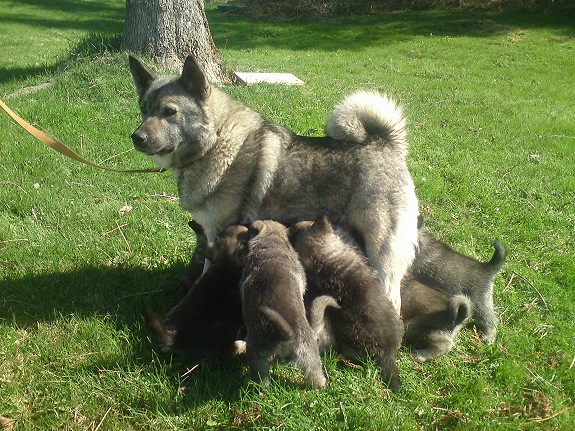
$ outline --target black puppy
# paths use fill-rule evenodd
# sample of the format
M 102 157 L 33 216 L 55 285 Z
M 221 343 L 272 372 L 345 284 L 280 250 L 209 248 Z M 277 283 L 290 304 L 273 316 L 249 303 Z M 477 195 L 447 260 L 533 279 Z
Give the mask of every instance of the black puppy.
M 232 225 L 223 231 L 211 244 L 203 243 L 205 257 L 211 261 L 211 265 L 191 286 L 182 301 L 171 310 L 163 320 L 153 312 L 147 311 L 145 316 L 148 327 L 163 350 L 177 349 L 186 351 L 219 354 L 227 351 L 232 352 L 234 342 L 238 337 L 243 327 L 239 283 L 247 250 L 248 228 L 240 225 Z M 183 284 L 192 283 L 191 275 L 184 272 Z M 197 271 L 198 263 L 192 262 L 187 270 Z M 198 241 L 205 236 L 197 224 Z

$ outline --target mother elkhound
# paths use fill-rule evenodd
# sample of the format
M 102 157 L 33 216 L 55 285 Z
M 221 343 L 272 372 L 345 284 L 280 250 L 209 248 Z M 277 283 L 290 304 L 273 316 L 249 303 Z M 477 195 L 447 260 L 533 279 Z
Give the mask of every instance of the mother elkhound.
M 405 122 L 401 109 L 388 97 L 360 91 L 338 104 L 327 122 L 327 137 L 304 137 L 270 121 L 209 83 L 193 57 L 188 56 L 180 77 L 157 76 L 134 57 L 130 57 L 130 67 L 138 94 L 143 122 L 132 135 L 135 148 L 151 157 L 162 167 L 171 169 L 178 184 L 181 205 L 202 225 L 209 241 L 230 224 L 251 222 L 257 219 L 272 219 L 288 224 L 301 220 L 314 220 L 324 214 L 360 239 L 370 262 L 378 272 L 388 295 L 399 313 L 400 303 L 400 281 L 413 259 L 417 235 L 418 206 L 413 183 L 406 165 L 407 148 Z

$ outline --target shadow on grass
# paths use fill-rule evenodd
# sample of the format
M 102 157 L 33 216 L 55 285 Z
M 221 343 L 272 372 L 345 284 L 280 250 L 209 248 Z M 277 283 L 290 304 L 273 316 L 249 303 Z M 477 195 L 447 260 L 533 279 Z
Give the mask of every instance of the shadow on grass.
M 33 66 L 23 67 L 10 67 L 0 66 L 0 83 L 8 82 L 14 79 L 27 79 L 39 76 L 46 76 L 51 77 L 58 74 L 61 71 L 72 61 L 76 58 L 83 55 L 88 56 L 92 56 L 101 54 L 106 51 L 112 52 L 119 50 L 120 39 L 118 35 L 108 35 L 101 33 L 92 33 L 85 37 L 72 48 L 66 57 L 62 60 L 53 64 L 41 64 L 37 62 Z
M 90 13 L 99 13 L 104 12 L 115 13 L 125 10 L 123 3 L 116 0 L 95 1 L 77 0 L 60 0 L 56 1 L 52 0 L 17 0 L 17 4 L 24 4 L 49 10 L 58 10 L 67 12 Z
M 15 24 L 21 24 L 31 27 L 43 27 L 47 29 L 72 29 L 88 31 L 119 31 L 122 27 L 124 19 L 125 9 L 124 3 L 116 0 L 99 0 L 95 1 L 75 0 L 18 0 L 15 5 L 17 9 L 11 10 L 8 14 L 0 16 L 0 23 Z M 57 18 L 59 12 L 63 13 L 62 18 Z M 24 12 L 19 13 L 20 9 Z
M 21 24 L 30 27 L 41 27 L 52 30 L 63 29 L 68 29 L 90 31 L 98 30 L 103 31 L 110 29 L 119 29 L 118 20 L 113 18 L 109 19 L 105 18 L 100 18 L 89 20 L 65 20 L 40 18 L 33 16 L 12 16 L 8 17 L 0 17 L 0 25 L 7 23 L 14 25 L 15 24 Z
M 182 263 L 169 268 L 160 269 L 88 267 L 72 271 L 0 281 L 0 322 L 20 328 L 35 330 L 39 322 L 46 323 L 61 321 L 72 314 L 77 318 L 89 318 L 111 316 L 119 330 L 129 329 L 133 355 L 128 361 L 149 373 L 156 373 L 184 391 L 178 395 L 178 403 L 163 403 L 153 396 L 133 394 L 133 404 L 148 409 L 177 410 L 181 413 L 215 399 L 230 402 L 236 401 L 242 388 L 247 387 L 246 360 L 230 357 L 206 357 L 199 354 L 165 353 L 149 342 L 150 333 L 144 323 L 143 312 L 147 309 L 151 309 L 163 315 L 183 298 L 184 292 L 177 281 L 184 268 Z M 115 355 L 111 359 L 89 364 L 89 371 L 96 374 L 119 368 Z
M 75 0 L 18 0 L 12 9 L 6 14 L 0 15 L 0 25 L 9 25 L 11 33 L 5 37 L 17 39 L 21 37 L 41 39 L 48 45 L 53 34 L 57 34 L 61 37 L 61 33 L 67 34 L 68 29 L 91 33 L 77 44 L 72 47 L 68 55 L 63 55 L 59 62 L 57 58 L 53 64 L 38 64 L 35 58 L 29 58 L 29 67 L 8 68 L 0 65 L 0 83 L 16 79 L 28 78 L 40 75 L 54 75 L 78 55 L 78 47 L 94 42 L 95 38 L 105 39 L 111 44 L 115 44 L 119 34 L 123 28 L 125 9 L 124 3 L 116 0 L 99 0 L 95 1 Z M 92 51 L 92 55 L 98 55 L 101 51 L 97 45 Z
M 162 352 L 148 341 L 150 334 L 144 323 L 143 312 L 147 309 L 151 309 L 163 315 L 179 301 L 185 294 L 178 284 L 178 278 L 184 268 L 183 264 L 164 269 L 148 270 L 140 268 L 120 268 L 88 267 L 69 272 L 51 274 L 0 281 L 0 321 L 21 328 L 35 329 L 39 322 L 47 323 L 61 321 L 71 314 L 79 318 L 91 318 L 99 316 L 111 316 L 120 330 L 128 329 L 133 334 L 134 354 L 133 362 L 152 372 L 158 372 L 157 366 L 148 367 L 156 362 L 164 363 L 166 377 L 175 381 L 186 380 L 186 386 L 193 387 L 193 395 L 183 398 L 180 408 L 195 406 L 212 399 L 234 400 L 238 395 L 240 388 L 246 384 L 242 371 L 244 361 L 231 358 L 218 358 L 180 353 L 168 354 Z M 114 357 L 110 363 L 91 364 L 95 371 L 117 368 Z M 200 364 L 191 379 L 182 379 L 182 375 L 196 364 Z M 141 399 L 142 404 L 149 407 L 158 400 Z
M 213 36 L 217 46 L 224 49 L 245 50 L 265 47 L 297 51 L 302 50 L 337 51 L 357 51 L 371 46 L 398 43 L 420 36 L 451 37 L 485 37 L 508 34 L 512 30 L 547 27 L 555 29 L 556 35 L 562 40 L 575 38 L 575 20 L 565 16 L 533 14 L 504 13 L 498 14 L 480 11 L 469 11 L 465 12 L 444 10 L 420 12 L 404 12 L 374 15 L 351 16 L 303 21 L 274 22 L 253 20 L 241 16 L 220 13 L 213 9 L 207 9 L 207 14 Z M 121 33 L 92 32 L 72 47 L 67 57 L 57 64 L 48 66 L 44 65 L 24 68 L 10 68 L 0 67 L 0 82 L 42 75 L 53 75 L 79 56 L 92 57 L 107 52 L 118 52 L 120 48 Z M 47 0 L 25 0 L 28 4 L 64 10 L 77 10 L 82 13 L 96 13 L 101 11 L 118 15 L 123 12 L 123 7 L 114 7 L 70 0 L 59 2 L 57 6 Z M 51 22 L 22 17 L 22 22 L 28 25 L 73 26 L 82 29 L 118 28 L 118 22 L 111 18 L 110 23 L 105 25 L 88 22 Z
M 418 13 L 414 12 L 403 12 L 386 14 L 342 17 L 318 20 L 277 22 L 255 21 L 240 16 L 224 15 L 215 11 L 209 11 L 208 16 L 212 33 L 217 45 L 229 49 L 249 49 L 267 47 L 291 50 L 348 51 L 356 51 L 370 46 L 397 43 L 419 36 L 454 37 L 486 37 L 506 34 L 517 29 L 542 28 L 554 28 L 559 35 L 575 38 L 575 21 L 568 17 L 555 15 L 504 13 L 499 14 L 479 11 L 461 11 L 438 10 Z
M 71 47 L 65 59 L 52 65 L 36 65 L 31 67 L 21 68 L 12 68 L 0 67 L 0 83 L 7 82 L 13 79 L 17 79 L 30 78 L 36 76 L 52 76 L 57 74 L 61 71 L 71 62 L 80 57 L 85 57 L 92 58 L 96 56 L 102 55 L 107 52 L 117 52 L 120 50 L 121 34 L 91 33 Z
M 13 279 L 0 281 L 0 319 L 10 321 L 21 327 L 35 326 L 38 321 L 49 322 L 59 317 L 72 314 L 84 317 L 109 314 L 117 316 L 119 324 L 136 327 L 143 321 L 143 313 L 147 307 L 161 313 L 167 311 L 183 297 L 183 292 L 178 287 L 178 277 L 184 268 L 183 264 L 166 269 L 147 270 L 140 268 L 85 267 L 74 271 Z

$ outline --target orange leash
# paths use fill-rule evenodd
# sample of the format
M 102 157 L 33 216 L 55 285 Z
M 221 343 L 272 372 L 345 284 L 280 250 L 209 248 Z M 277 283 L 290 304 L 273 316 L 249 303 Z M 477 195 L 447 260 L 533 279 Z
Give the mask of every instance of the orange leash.
M 132 170 L 120 169 L 116 169 L 96 164 L 85 159 L 71 149 L 60 141 L 48 135 L 30 124 L 15 113 L 0 99 L 0 107 L 20 126 L 31 135 L 46 145 L 58 152 L 79 162 L 101 169 L 114 172 L 133 173 L 163 172 L 166 170 L 162 168 L 140 169 Z

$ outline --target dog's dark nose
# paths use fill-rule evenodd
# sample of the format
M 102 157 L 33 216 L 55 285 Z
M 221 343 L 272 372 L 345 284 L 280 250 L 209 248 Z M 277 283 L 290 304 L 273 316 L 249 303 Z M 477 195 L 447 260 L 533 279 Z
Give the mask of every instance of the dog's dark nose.
M 143 131 L 135 130 L 131 136 L 134 145 L 140 145 L 144 143 L 147 139 L 148 135 L 144 132 Z

